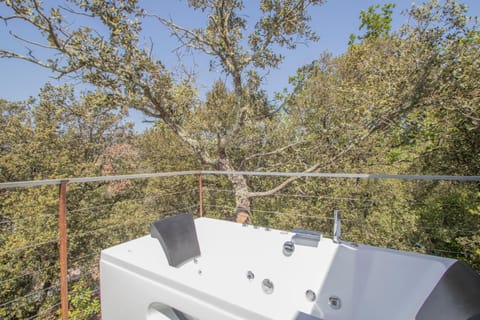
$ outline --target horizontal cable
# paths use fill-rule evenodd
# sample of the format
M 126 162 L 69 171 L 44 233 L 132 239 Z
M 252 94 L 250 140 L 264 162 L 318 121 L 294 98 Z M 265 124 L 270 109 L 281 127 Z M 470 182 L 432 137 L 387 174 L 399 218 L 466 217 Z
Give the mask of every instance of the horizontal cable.
M 101 227 L 96 229 L 77 234 L 70 235 L 69 238 L 75 238 L 82 237 L 96 233 L 103 230 L 112 229 L 123 227 L 129 225 L 136 224 L 140 221 L 140 222 L 147 221 L 151 219 L 151 217 L 145 217 L 145 219 L 143 220 L 139 220 L 129 222 L 121 224 L 116 224 L 114 225 Z M 197 207 L 197 205 L 190 205 L 192 206 L 188 206 L 176 209 L 170 211 L 160 212 L 159 214 L 163 215 L 168 214 L 176 213 L 180 211 L 194 207 Z
M 439 175 L 405 175 L 383 174 L 367 174 L 363 173 L 355 174 L 344 173 L 286 172 L 265 172 L 243 171 L 178 171 L 174 172 L 138 174 L 111 176 L 84 177 L 82 178 L 70 178 L 30 181 L 25 181 L 0 183 L 0 189 L 4 189 L 48 185 L 58 185 L 65 182 L 72 183 L 79 183 L 102 182 L 124 180 L 153 178 L 182 176 L 193 175 L 232 175 L 255 176 L 282 177 L 291 177 L 304 178 L 308 177 L 315 178 L 337 178 L 360 179 L 388 179 L 411 180 L 440 181 L 438 180 L 449 181 L 480 181 L 480 176 L 461 176 Z
M 41 218 L 45 219 L 50 218 L 57 218 L 57 216 L 53 214 L 35 214 L 37 215 L 27 216 L 28 217 L 10 219 L 8 218 L 4 220 L 0 221 L 0 225 L 5 224 L 12 224 L 17 222 L 24 221 L 36 220 Z
M 69 213 L 73 213 L 91 210 L 100 209 L 110 207 L 122 202 L 113 202 L 115 203 L 101 205 L 86 207 L 84 207 L 76 209 L 68 209 L 67 212 Z M 187 194 L 199 190 L 196 188 L 190 188 L 192 189 L 187 189 L 182 191 L 167 193 L 159 193 L 161 194 L 154 193 L 153 195 L 160 198 L 167 197 L 175 195 L 183 194 Z M 148 195 L 143 195 L 145 196 L 124 199 L 130 201 L 140 200 L 144 200 Z
M 301 217 L 318 219 L 323 220 L 328 220 L 332 221 L 336 220 L 332 217 L 325 217 L 317 215 L 306 214 L 291 212 L 286 212 L 269 210 L 255 209 L 252 214 L 259 213 L 267 213 L 283 215 L 299 216 Z M 358 218 L 354 219 L 350 218 L 342 218 L 340 221 L 350 223 L 355 223 L 350 226 L 369 226 L 376 221 L 367 221 L 366 218 Z M 236 207 L 224 205 L 215 205 L 205 204 L 204 207 L 209 208 L 215 208 L 226 209 L 234 211 Z M 459 233 L 480 234 L 480 230 L 473 230 L 455 229 L 451 230 L 451 232 L 455 233 Z M 434 227 L 420 226 L 417 231 L 422 231 L 435 230 L 441 227 Z M 388 226 L 395 226 L 391 222 Z M 363 212 L 358 212 L 361 214 Z
M 58 185 L 64 182 L 73 183 L 79 183 L 102 182 L 125 180 L 140 179 L 163 177 L 169 177 L 191 175 L 197 175 L 201 173 L 200 171 L 183 171 L 181 172 L 153 173 L 141 174 L 110 176 L 87 177 L 79 178 L 74 178 L 52 179 L 47 180 L 27 181 L 14 182 L 0 183 L 0 189 L 16 188 L 23 187 L 29 187 L 47 185 Z
M 37 319 L 39 317 L 44 314 L 52 311 L 53 309 L 58 308 L 61 306 L 61 303 L 58 303 L 54 305 L 44 310 L 43 310 L 35 315 L 31 317 L 26 319 L 27 320 Z
M 220 189 L 208 187 L 203 187 L 203 191 L 205 192 L 205 191 L 209 192 L 210 191 L 220 192 L 227 193 L 232 193 L 236 192 L 232 189 Z
M 53 265 L 55 266 L 52 266 L 41 269 L 30 271 L 27 272 L 17 276 L 2 280 L 1 282 L 0 280 L 0 286 L 7 282 L 16 280 L 27 276 L 39 274 L 43 273 L 46 271 L 54 269 L 59 269 L 59 266 L 57 265 Z
M 87 259 L 95 256 L 99 256 L 101 251 L 100 249 L 100 251 L 90 254 L 81 256 L 81 257 L 73 259 L 69 259 L 68 262 L 69 264 L 73 264 Z
M 440 249 L 428 249 L 426 250 L 440 253 L 447 253 L 459 255 L 465 255 L 465 252 L 461 252 L 448 250 Z
M 98 287 L 96 288 L 85 292 L 81 291 L 83 292 L 78 292 L 78 294 L 84 294 L 91 295 L 91 294 L 99 291 L 101 289 Z M 69 294 L 73 294 L 77 292 L 74 291 L 73 290 L 69 291 Z
M 75 213 L 84 211 L 100 209 L 110 207 L 115 205 L 117 203 L 112 203 L 110 204 L 99 205 L 97 206 L 84 207 L 77 209 L 67 209 L 67 213 Z M 128 200 L 130 200 L 129 198 Z
M 234 175 L 257 176 L 284 177 L 296 177 L 301 178 L 301 177 L 324 178 L 338 178 L 361 179 L 388 179 L 411 180 L 420 180 L 435 181 L 439 180 L 454 181 L 480 181 L 480 176 L 460 176 L 438 175 L 404 175 L 382 174 L 359 174 L 337 173 L 323 173 L 291 172 L 260 172 L 238 171 L 202 171 L 199 173 L 206 175 Z
M 216 205 L 208 204 L 204 204 L 203 207 L 207 207 L 218 208 L 230 209 L 234 210 L 237 209 L 233 206 L 223 205 Z
M 44 289 L 39 290 L 35 290 L 35 291 L 31 293 L 11 300 L 2 304 L 0 304 L 0 308 L 4 308 L 9 306 L 13 304 L 19 304 L 17 303 L 23 304 L 30 301 L 28 301 L 24 302 L 23 299 L 28 299 L 33 296 L 38 295 L 39 293 L 60 288 L 60 286 L 59 285 L 55 285 Z M 41 313 L 42 314 L 48 311 L 45 311 L 50 309 L 45 309 L 47 310 L 43 311 L 32 318 L 38 317 Z M 98 288 L 88 292 L 88 294 L 90 294 L 96 291 L 98 291 Z M 82 278 L 86 276 L 88 274 L 86 274 L 82 276 Z
M 22 299 L 26 299 L 39 294 L 39 293 L 55 289 L 57 289 L 61 286 L 57 285 L 55 285 L 44 289 L 36 290 L 33 292 L 29 294 L 16 298 L 2 304 L 0 304 L 0 308 L 3 308 L 12 304 L 14 304 L 22 300 Z
M 374 200 L 365 200 L 365 198 L 343 197 L 329 197 L 320 195 L 304 194 L 295 194 L 279 193 L 275 193 L 270 196 L 273 197 L 287 197 L 298 198 L 319 199 L 337 200 L 354 201 L 365 201 L 365 202 L 369 201 L 370 202 Z M 234 193 L 236 192 L 232 189 L 230 190 L 226 189 L 204 188 L 204 190 L 225 193 Z
M 369 199 L 365 197 L 334 197 L 321 195 L 307 194 L 295 194 L 279 193 L 275 193 L 269 197 L 282 197 L 301 198 L 314 199 L 329 200 L 352 201 L 356 201 L 366 203 L 372 203 L 376 201 L 375 199 Z M 440 203 L 438 202 L 432 203 L 416 201 L 411 201 L 407 200 L 405 205 L 412 206 L 421 206 L 419 205 L 427 206 L 431 206 L 452 207 L 456 207 L 461 208 L 462 206 L 461 204 L 449 203 Z M 204 188 L 204 191 L 210 192 L 229 193 L 235 193 L 235 190 L 231 189 Z
M 16 247 L 12 249 L 0 252 L 0 256 L 5 255 L 9 253 L 23 250 L 32 248 L 36 248 L 41 246 L 54 243 L 58 243 L 58 239 L 55 239 L 47 241 L 38 243 L 31 245 Z
M 332 217 L 327 217 L 316 215 L 311 215 L 298 213 L 290 212 L 273 211 L 263 210 L 253 210 L 253 213 L 257 212 L 264 213 L 269 213 L 282 215 L 286 215 L 297 216 L 307 218 L 312 218 L 322 220 L 336 220 Z M 360 222 L 363 220 L 361 219 L 356 219 L 342 218 L 341 221 L 350 222 Z
M 24 277 L 31 276 L 44 273 L 47 271 L 54 269 L 59 269 L 59 265 L 56 265 L 48 267 L 41 269 L 35 270 L 31 270 L 20 275 L 8 278 L 0 281 L 0 285 L 1 287 L 4 283 L 12 281 L 17 280 Z M 94 256 L 97 256 L 100 254 L 100 251 L 93 254 L 85 255 L 79 258 L 75 259 L 70 259 L 68 260 L 69 264 L 73 264 L 80 261 L 85 260 Z M 97 258 L 96 260 L 100 260 L 98 256 Z
M 120 228 L 138 223 L 138 221 L 134 221 L 130 222 L 119 224 L 112 225 L 103 227 L 88 231 L 76 234 L 70 235 L 69 237 L 70 239 L 81 238 L 87 236 L 88 236 L 99 233 L 101 231 L 109 230 L 113 229 L 114 230 L 118 228 Z
M 254 209 L 252 212 L 254 214 L 258 212 L 259 213 L 267 213 L 285 215 L 290 215 L 303 217 L 319 219 L 324 220 L 334 220 L 334 218 L 332 217 L 324 217 L 317 215 L 311 215 L 298 213 L 290 212 L 273 211 L 269 210 Z M 235 208 L 236 207 L 224 205 L 216 205 L 204 204 L 204 207 L 209 208 L 209 207 L 216 208 L 226 209 L 230 209 L 234 212 Z M 363 220 L 359 219 L 353 219 L 343 218 L 340 220 L 350 222 L 348 221 L 359 222 Z

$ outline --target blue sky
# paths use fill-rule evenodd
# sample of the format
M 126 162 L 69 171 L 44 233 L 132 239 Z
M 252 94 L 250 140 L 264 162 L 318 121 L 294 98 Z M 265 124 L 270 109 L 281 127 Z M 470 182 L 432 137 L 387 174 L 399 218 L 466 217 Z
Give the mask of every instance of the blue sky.
M 310 13 L 312 18 L 311 25 L 320 37 L 320 41 L 316 43 L 309 43 L 308 46 L 300 45 L 293 51 L 282 51 L 286 58 L 279 69 L 270 72 L 265 83 L 265 89 L 271 94 L 288 86 L 288 77 L 294 74 L 298 68 L 319 57 L 322 52 L 329 51 L 336 55 L 345 52 L 350 33 L 358 33 L 359 19 L 359 13 L 372 5 L 392 2 L 396 3 L 393 25 L 394 29 L 406 22 L 406 18 L 400 15 L 401 11 L 410 7 L 411 1 L 355 0 L 329 0 L 322 6 L 311 8 Z M 31 96 L 36 96 L 45 82 L 50 82 L 55 85 L 63 83 L 53 79 L 50 71 L 26 62 L 11 60 L 0 60 L 0 98 L 11 100 L 24 100 Z M 185 1 L 175 0 L 154 1 L 144 0 L 140 2 L 145 5 L 147 10 L 158 14 L 164 17 L 170 17 L 179 24 L 189 27 L 202 25 L 205 17 L 199 12 L 194 12 L 185 5 Z M 155 44 L 154 49 L 156 56 L 168 67 L 172 69 L 178 66 L 178 56 L 172 51 L 179 45 L 176 41 L 163 26 L 151 19 L 146 24 L 144 30 L 144 36 L 151 37 Z M 182 62 L 188 66 L 194 67 L 198 75 L 198 84 L 206 90 L 215 79 L 222 77 L 222 73 L 209 71 L 209 58 L 199 53 L 195 53 L 191 56 L 182 56 Z M 20 48 L 20 44 L 8 35 L 8 27 L 1 23 L 0 28 L 0 42 L 2 47 L 13 48 Z M 463 2 L 469 7 L 469 14 L 473 16 L 480 16 L 480 0 L 468 0 Z M 131 118 L 136 124 L 136 128 L 140 131 L 144 129 L 146 125 L 142 123 L 145 117 L 137 112 L 131 112 Z M 32 30 L 16 27 L 15 31 L 25 36 L 35 38 L 36 34 Z M 258 1 L 245 0 L 247 9 Z M 246 10 L 247 17 L 254 18 L 254 11 Z M 0 11 L 5 9 L 0 4 Z

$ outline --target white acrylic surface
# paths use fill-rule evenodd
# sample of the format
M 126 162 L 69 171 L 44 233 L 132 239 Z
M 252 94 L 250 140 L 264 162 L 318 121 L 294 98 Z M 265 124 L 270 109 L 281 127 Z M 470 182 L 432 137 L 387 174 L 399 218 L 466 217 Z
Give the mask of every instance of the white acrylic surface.
M 152 303 L 173 307 L 201 320 L 212 320 L 247 319 L 251 320 L 284 319 L 293 320 L 299 311 L 327 320 L 368 319 L 412 319 L 439 279 L 454 260 L 364 246 L 354 247 L 344 244 L 336 244 L 324 237 L 316 248 L 296 245 L 294 253 L 289 257 L 282 254 L 283 243 L 290 240 L 294 234 L 277 230 L 261 228 L 205 218 L 195 220 L 202 256 L 177 268 L 169 266 L 162 249 L 157 240 L 147 236 L 104 250 L 101 256 L 101 284 L 102 316 L 103 320 L 158 319 L 173 319 L 151 310 Z M 262 289 L 263 279 L 268 279 L 275 285 L 272 294 L 266 294 Z M 341 299 L 341 308 L 335 311 L 327 302 L 332 295 Z M 308 289 L 316 293 L 316 301 L 310 301 L 304 295 Z M 248 270 L 256 277 L 251 280 L 247 279 Z

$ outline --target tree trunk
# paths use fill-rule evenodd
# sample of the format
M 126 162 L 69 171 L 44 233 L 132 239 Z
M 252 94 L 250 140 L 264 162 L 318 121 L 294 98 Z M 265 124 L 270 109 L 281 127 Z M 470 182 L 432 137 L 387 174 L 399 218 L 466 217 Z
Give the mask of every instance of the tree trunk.
M 251 223 L 250 210 L 251 210 L 250 191 L 249 193 L 247 182 L 244 176 L 240 175 L 228 175 L 228 179 L 232 184 L 235 194 L 236 208 L 236 222 L 241 223 Z M 228 159 L 223 159 L 218 162 L 218 169 L 225 171 L 235 171 L 234 167 L 229 163 Z
M 241 223 L 251 223 L 250 211 L 251 203 L 248 188 L 245 177 L 241 175 L 232 175 L 228 177 L 232 184 L 235 192 L 236 208 L 236 212 L 237 216 L 236 218 L 236 222 Z

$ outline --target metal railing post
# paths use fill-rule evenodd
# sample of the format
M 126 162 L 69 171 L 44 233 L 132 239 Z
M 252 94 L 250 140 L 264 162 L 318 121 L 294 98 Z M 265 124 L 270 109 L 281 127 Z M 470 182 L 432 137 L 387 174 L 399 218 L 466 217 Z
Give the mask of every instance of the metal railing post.
M 333 242 L 336 243 L 340 243 L 341 237 L 341 210 L 334 210 L 334 219 L 333 238 Z
M 199 177 L 199 217 L 203 217 L 203 193 L 202 178 L 202 174 L 200 174 Z
M 60 278 L 61 312 L 61 320 L 68 320 L 68 276 L 67 253 L 67 226 L 66 211 L 66 207 L 67 185 L 68 181 L 61 181 L 59 188 L 59 246 L 60 268 Z

